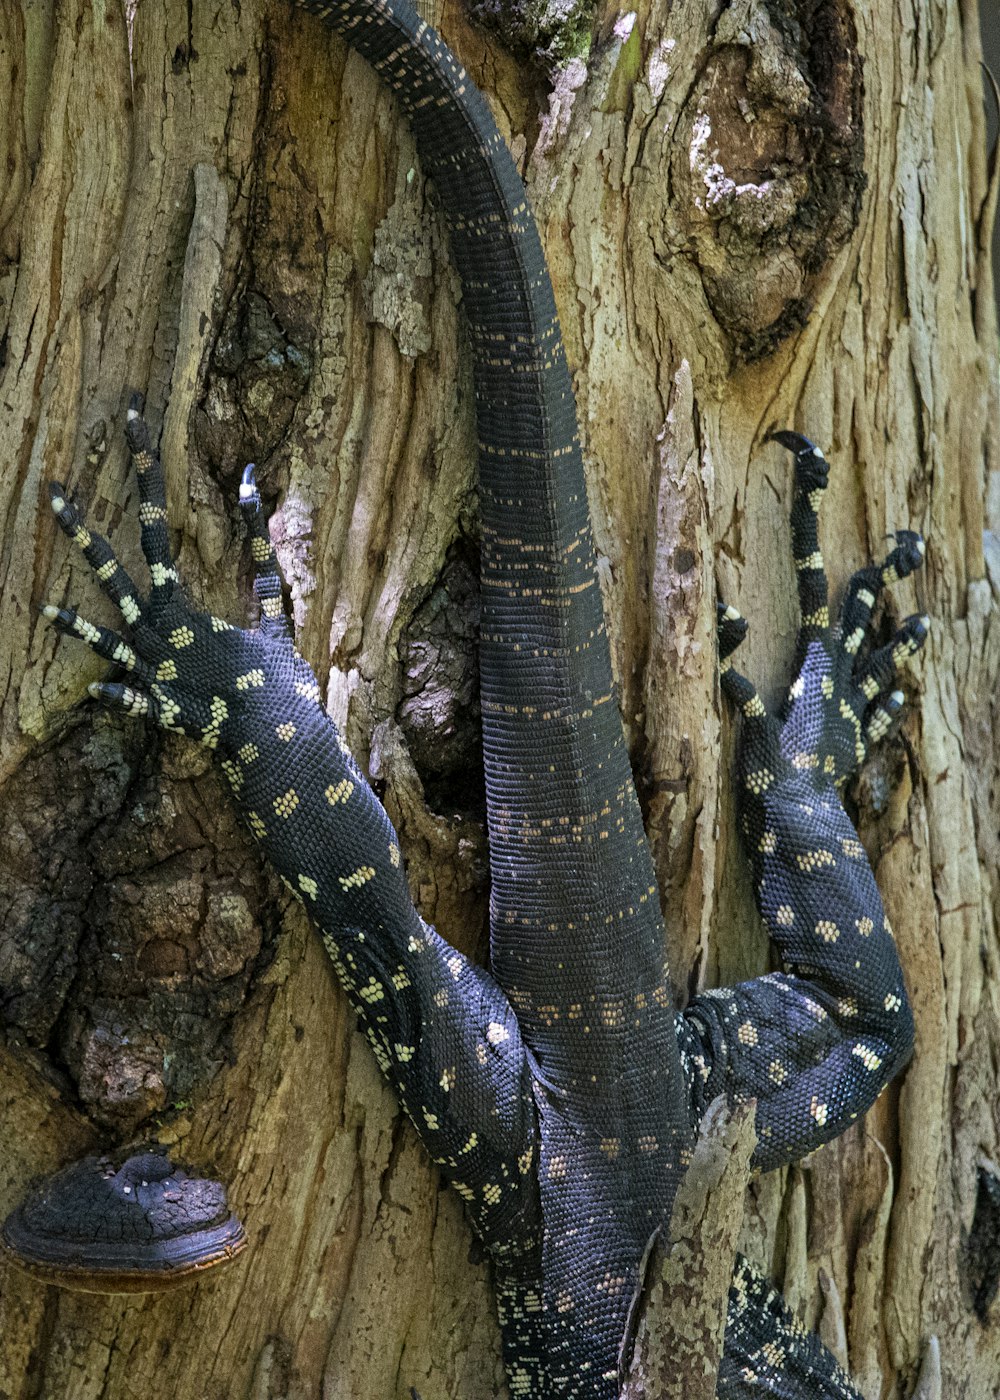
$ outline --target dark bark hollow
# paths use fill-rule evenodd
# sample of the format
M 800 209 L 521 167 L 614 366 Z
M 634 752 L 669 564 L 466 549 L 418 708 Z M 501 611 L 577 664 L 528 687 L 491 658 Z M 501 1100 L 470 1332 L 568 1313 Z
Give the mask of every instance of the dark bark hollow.
M 839 0 L 742 0 L 727 7 L 718 22 L 709 53 L 681 114 L 672 168 L 687 239 L 686 250 L 699 268 L 712 311 L 740 359 L 757 360 L 805 322 L 819 282 L 834 253 L 847 242 L 856 227 L 865 183 L 861 61 L 849 5 Z
M 248 1243 L 241 1223 L 229 1210 L 225 1188 L 219 1182 L 190 1175 L 157 1152 L 144 1151 L 124 1159 L 90 1155 L 49 1177 L 6 1218 L 0 1237 L 5 1255 L 21 1269 L 49 1284 L 80 1291 L 104 1293 L 158 1292 L 192 1282 L 236 1257 Z

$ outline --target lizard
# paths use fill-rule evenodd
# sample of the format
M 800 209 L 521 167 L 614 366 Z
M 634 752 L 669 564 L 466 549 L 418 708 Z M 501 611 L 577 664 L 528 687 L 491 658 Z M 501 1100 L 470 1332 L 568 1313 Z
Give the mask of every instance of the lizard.
M 145 595 L 57 482 L 51 485 L 51 507 L 127 623 L 126 635 L 89 622 L 72 607 L 47 605 L 45 617 L 118 668 L 118 677 L 89 687 L 102 704 L 184 734 L 214 750 L 250 831 L 309 913 L 378 1061 L 431 1156 L 460 1197 L 491 1259 L 509 1390 L 516 1397 L 611 1400 L 619 1393 L 622 1340 L 647 1243 L 666 1223 L 704 1111 L 717 1095 L 756 1100 L 756 1167 L 775 1168 L 834 1138 L 862 1113 L 912 1052 L 913 1022 L 897 952 L 868 860 L 841 802 L 842 787 L 903 706 L 895 670 L 923 645 L 929 619 L 909 617 L 886 646 L 863 651 L 878 594 L 921 564 L 925 546 L 915 531 L 899 530 L 888 558 L 853 575 L 837 625 L 832 625 L 817 520 L 829 468 L 820 449 L 796 432 L 773 435 L 795 456 L 791 533 L 802 617 L 793 682 L 782 710 L 772 716 L 730 659 L 747 627 L 734 608 L 719 606 L 720 686 L 742 715 L 739 811 L 759 911 L 778 949 L 783 970 L 673 1006 L 658 891 L 615 695 L 572 388 L 549 276 L 524 186 L 486 104 L 456 57 L 406 0 L 294 0 L 342 35 L 388 84 L 413 127 L 425 169 L 438 186 L 462 287 L 474 358 L 482 535 L 480 664 L 491 876 L 489 972 L 457 952 L 422 919 L 410 899 L 399 838 L 325 709 L 315 675 L 296 649 L 252 467 L 239 491 L 250 538 L 261 623 L 249 631 L 189 606 L 170 549 L 162 473 L 149 428 L 134 404 L 125 428 L 139 485 L 141 540 L 151 579 Z M 831 1356 L 795 1325 L 777 1294 L 741 1259 L 734 1272 L 718 1395 L 857 1396 Z

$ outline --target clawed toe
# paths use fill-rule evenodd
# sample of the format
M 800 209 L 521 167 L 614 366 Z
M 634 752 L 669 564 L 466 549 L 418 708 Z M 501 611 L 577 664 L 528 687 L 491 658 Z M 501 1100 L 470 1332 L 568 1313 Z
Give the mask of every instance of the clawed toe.
M 717 604 L 717 630 L 719 657 L 720 662 L 724 661 L 735 651 L 745 638 L 750 626 L 735 607 L 725 605 L 720 600 Z

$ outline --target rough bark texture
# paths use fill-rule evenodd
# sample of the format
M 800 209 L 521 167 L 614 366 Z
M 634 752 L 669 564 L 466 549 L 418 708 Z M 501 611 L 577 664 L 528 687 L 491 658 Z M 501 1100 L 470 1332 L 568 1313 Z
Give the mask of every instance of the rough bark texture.
M 0 1396 L 15 1397 L 409 1397 L 480 1397 L 504 1393 L 488 1280 L 461 1216 L 396 1111 L 313 938 L 236 827 L 209 759 L 187 746 L 98 717 L 82 700 L 97 663 L 41 626 L 34 604 L 71 598 L 98 621 L 110 615 L 51 523 L 43 482 L 64 479 L 138 570 L 134 498 L 121 433 L 129 388 L 141 388 L 162 437 L 172 525 L 191 592 L 224 616 L 244 617 L 248 592 L 234 498 L 243 461 L 259 462 L 301 641 L 353 746 L 383 785 L 424 913 L 465 950 L 482 950 L 486 868 L 475 730 L 459 722 L 473 692 L 474 433 L 469 362 L 441 218 L 392 103 L 360 60 L 283 4 L 141 0 L 128 27 L 118 0 L 0 4 L 0 461 L 0 1002 L 7 1034 L 0 1056 L 0 1212 L 12 1207 L 30 1179 L 97 1145 L 152 1134 L 228 1182 L 253 1248 L 216 1281 L 158 1301 L 80 1298 L 0 1275 Z M 769 956 L 740 862 L 729 783 L 732 731 L 720 712 L 711 629 L 716 583 L 754 624 L 741 664 L 775 696 L 786 679 L 796 617 L 786 518 L 790 463 L 763 435 L 793 424 L 824 444 L 834 468 L 823 528 L 835 586 L 905 524 L 929 536 L 927 569 L 893 598 L 900 615 L 925 607 L 934 623 L 902 729 L 851 793 L 901 949 L 917 1016 L 917 1056 L 863 1124 L 801 1166 L 751 1183 L 741 1241 L 876 1398 L 939 1394 L 983 1400 L 1000 1370 L 1000 1327 L 964 1262 L 980 1184 L 998 1145 L 1000 801 L 1000 473 L 997 469 L 996 328 L 988 255 L 993 203 L 984 153 L 975 0 L 742 0 L 596 8 L 589 52 L 578 31 L 560 37 L 505 5 L 506 31 L 564 61 L 527 68 L 451 1 L 426 7 L 492 100 L 535 199 L 576 382 L 621 697 L 663 890 L 678 993 L 764 970 Z
M 756 1142 L 753 1105 L 744 1103 L 731 1113 L 721 1096 L 709 1107 L 702 1122 L 692 1162 L 675 1200 L 668 1238 L 653 1240 L 639 1299 L 631 1360 L 625 1371 L 620 1400 L 715 1400 L 717 1374 L 723 1347 L 732 1262 L 742 1222 L 751 1158 Z

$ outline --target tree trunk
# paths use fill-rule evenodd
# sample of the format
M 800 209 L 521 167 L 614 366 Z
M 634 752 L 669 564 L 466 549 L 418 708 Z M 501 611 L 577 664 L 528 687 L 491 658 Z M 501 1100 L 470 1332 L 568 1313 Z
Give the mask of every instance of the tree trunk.
M 100 663 L 42 626 L 36 604 L 67 601 L 112 626 L 111 610 L 54 527 L 43 483 L 63 480 L 142 577 L 122 429 L 130 390 L 143 390 L 167 469 L 170 523 L 195 600 L 241 621 L 250 595 L 235 500 L 240 468 L 254 458 L 289 586 L 299 642 L 399 829 L 420 910 L 463 950 L 484 954 L 486 852 L 474 696 L 475 448 L 470 362 L 442 216 L 390 98 L 361 60 L 281 0 L 250 5 L 6 0 L 0 17 L 0 165 L 10 181 L 0 192 L 0 755 L 0 1000 L 7 1032 L 0 1077 L 0 1213 L 16 1204 L 30 1180 L 96 1145 L 155 1137 L 227 1183 L 253 1247 L 217 1278 L 164 1298 L 95 1299 L 0 1273 L 0 1396 L 20 1397 L 408 1397 L 414 1385 L 425 1400 L 505 1394 L 489 1282 L 454 1194 L 444 1190 L 380 1077 L 314 936 L 237 826 L 207 753 L 96 713 L 85 697 Z M 423 6 L 485 91 L 525 173 L 552 271 L 578 402 L 620 697 L 660 878 L 678 996 L 765 970 L 770 955 L 740 858 L 731 797 L 732 730 L 719 705 L 713 634 L 715 587 L 752 621 L 740 664 L 772 700 L 786 683 L 797 616 L 786 519 L 792 468 L 766 431 L 792 425 L 822 444 L 834 468 L 821 524 L 834 589 L 904 525 L 928 536 L 926 569 L 893 592 L 897 616 L 926 609 L 934 629 L 907 688 L 906 719 L 850 792 L 906 969 L 918 1027 L 915 1059 L 863 1123 L 801 1165 L 750 1183 L 741 1242 L 874 1397 L 908 1397 L 936 1334 L 946 1397 L 993 1395 L 1000 1362 L 1000 1328 L 972 1308 L 989 1290 L 989 1248 L 971 1275 L 965 1240 L 998 1147 L 1000 810 L 1000 473 L 997 469 L 997 341 L 989 251 L 995 192 L 985 160 L 976 1 L 731 0 L 525 16 L 508 7 L 501 39 L 450 2 Z M 555 67 L 513 56 L 509 44 L 545 49 Z

